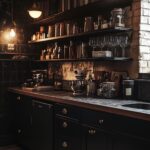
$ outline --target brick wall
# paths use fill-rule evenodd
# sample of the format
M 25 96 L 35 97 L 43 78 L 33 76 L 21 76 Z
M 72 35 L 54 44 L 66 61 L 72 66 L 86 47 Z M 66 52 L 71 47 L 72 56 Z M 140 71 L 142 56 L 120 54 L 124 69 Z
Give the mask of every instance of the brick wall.
M 133 0 L 132 4 L 128 7 L 128 11 L 129 9 L 127 16 L 128 18 L 126 23 L 127 27 L 131 27 L 133 29 L 132 33 L 132 37 L 130 43 L 129 57 L 133 58 L 133 61 L 129 62 L 97 62 L 93 64 L 93 70 L 100 71 L 104 70 L 109 71 L 126 71 L 128 72 L 130 77 L 132 78 L 136 78 L 138 77 L 138 73 L 150 73 L 150 0 Z M 68 69 L 66 74 L 65 75 L 64 79 L 72 79 L 72 76 L 73 72 Z M 65 68 L 72 65 L 72 64 L 77 65 L 74 63 L 67 63 L 69 64 L 65 64 L 63 68 Z M 88 62 L 83 62 L 85 63 L 81 63 L 81 65 L 83 65 Z M 63 71 L 66 73 L 64 70 Z
M 150 0 L 142 0 L 138 3 L 140 3 L 140 9 L 139 7 L 140 17 L 140 23 L 139 40 L 139 72 L 142 73 L 150 73 Z

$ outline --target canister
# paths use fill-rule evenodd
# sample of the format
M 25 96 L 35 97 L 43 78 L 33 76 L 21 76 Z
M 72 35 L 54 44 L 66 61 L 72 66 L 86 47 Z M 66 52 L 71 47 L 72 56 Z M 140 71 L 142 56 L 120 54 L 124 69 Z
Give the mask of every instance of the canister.
M 134 99 L 134 80 L 130 79 L 123 80 L 123 84 L 122 82 L 123 85 L 123 89 L 122 87 L 123 92 L 122 92 L 124 100 L 125 99 Z

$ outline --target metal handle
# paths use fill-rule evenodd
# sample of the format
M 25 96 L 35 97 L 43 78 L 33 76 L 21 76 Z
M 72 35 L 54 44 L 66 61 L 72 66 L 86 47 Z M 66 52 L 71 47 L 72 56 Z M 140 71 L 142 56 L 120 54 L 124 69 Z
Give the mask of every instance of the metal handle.
M 32 121 L 32 116 L 30 116 L 30 123 L 32 126 L 33 119 Z
M 63 149 L 64 148 L 67 148 L 68 146 L 68 144 L 65 140 L 62 144 Z
M 102 119 L 98 121 L 100 123 L 98 124 L 103 124 L 104 122 L 104 120 Z
M 39 108 L 43 108 L 43 106 L 39 104 L 38 107 Z
M 67 128 L 68 127 L 68 123 L 67 122 L 63 122 L 62 126 L 64 127 L 62 128 Z
M 94 135 L 96 132 L 96 130 L 90 130 L 88 131 L 90 135 Z
M 19 96 L 17 96 L 17 100 L 21 100 L 21 97 Z
M 63 107 L 62 112 L 65 116 L 68 112 L 69 111 L 65 108 L 64 109 Z

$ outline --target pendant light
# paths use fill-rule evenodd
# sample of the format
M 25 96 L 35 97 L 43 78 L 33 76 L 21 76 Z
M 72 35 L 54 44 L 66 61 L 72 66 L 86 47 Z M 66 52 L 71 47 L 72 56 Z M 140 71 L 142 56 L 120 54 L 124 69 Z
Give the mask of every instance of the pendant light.
M 11 0 L 11 8 L 10 12 L 11 16 L 10 15 L 11 19 L 10 22 L 5 21 L 4 24 L 5 24 L 3 28 L 4 28 L 3 32 L 3 36 L 5 40 L 10 41 L 14 41 L 16 37 L 16 28 L 15 30 L 16 26 L 16 25 L 13 19 L 13 0 Z
M 11 2 L 11 19 L 10 30 L 9 34 L 10 38 L 14 38 L 16 35 L 15 27 L 16 25 L 13 19 L 13 6 L 14 8 L 13 4 L 13 0 Z
M 31 17 L 35 19 L 39 18 L 42 14 L 42 10 L 41 10 L 36 2 L 34 2 L 32 6 L 28 11 L 28 12 L 30 16 Z

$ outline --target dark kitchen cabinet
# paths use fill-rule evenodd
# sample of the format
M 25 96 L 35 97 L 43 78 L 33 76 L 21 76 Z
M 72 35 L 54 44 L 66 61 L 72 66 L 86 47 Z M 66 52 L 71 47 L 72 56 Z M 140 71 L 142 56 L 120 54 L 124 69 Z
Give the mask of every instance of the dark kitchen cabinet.
M 112 146 L 112 150 L 121 150 L 119 149 L 126 150 L 142 150 L 148 147 L 150 147 L 150 134 L 149 136 L 150 129 L 150 122 L 149 122 L 142 120 L 135 119 L 127 117 L 120 116 L 114 115 L 113 116 L 112 127 L 113 131 L 112 140 L 113 145 Z
M 41 100 L 33 100 L 33 98 L 32 97 L 22 96 L 24 95 L 12 94 L 10 92 L 10 97 L 13 97 L 14 122 L 14 126 L 16 141 L 24 150 L 53 150 L 53 105 L 41 102 L 39 101 Z
M 56 115 L 55 122 L 55 150 L 61 150 L 65 149 L 72 150 L 77 150 L 75 149 L 81 150 L 82 142 L 82 137 L 81 128 L 80 124 L 76 122 L 69 119 L 68 121 L 68 119 L 57 116 Z
M 86 146 L 86 150 L 93 150 L 91 149 L 98 150 L 100 149 L 105 150 L 111 150 L 112 143 L 111 142 L 111 136 L 107 133 L 103 132 L 98 129 L 92 127 L 84 126 L 83 129 L 84 127 L 85 142 Z
M 55 150 L 81 150 L 82 148 L 82 138 L 83 138 L 82 134 L 82 130 L 79 118 L 80 118 L 80 109 L 78 108 L 67 105 L 56 104 L 55 107 Z
M 31 146 L 31 150 L 53 150 L 53 105 L 41 102 L 37 100 L 32 100 L 32 119 L 32 141 L 33 141 Z
M 143 150 L 143 148 L 150 147 L 150 134 L 149 136 L 150 128 L 150 123 L 145 121 L 140 120 L 122 116 L 116 115 L 109 113 L 93 111 L 94 110 L 83 109 L 82 112 L 82 124 L 84 131 L 85 140 L 84 144 L 86 144 L 86 150 L 93 150 L 91 149 L 98 150 L 100 149 L 105 150 Z
M 78 107 L 73 105 L 63 104 L 57 103 L 51 104 L 43 102 L 39 99 L 34 99 L 23 95 L 13 94 L 14 102 L 14 107 L 16 119 L 15 120 L 15 130 L 17 134 L 18 144 L 22 145 L 25 150 L 101 150 L 144 150 L 148 147 L 150 147 L 150 134 L 149 136 L 150 128 L 150 122 L 146 121 L 123 116 L 101 111 L 97 111 Z
M 97 150 L 101 150 L 99 149 L 106 150 L 111 150 L 112 146 L 111 134 L 110 129 L 110 116 L 107 114 L 102 112 L 98 112 L 84 109 L 82 111 L 82 127 L 84 131 L 85 142 L 84 142 L 86 149 L 87 150 L 93 150 L 91 149 Z
M 121 150 L 119 149 L 124 150 L 142 150 L 146 148 L 150 147 L 150 143 L 147 141 L 139 139 L 134 137 L 120 135 L 116 135 L 112 137 L 115 137 L 113 138 L 112 139 L 112 144 L 113 142 L 112 149 L 113 150 Z
M 29 148 L 31 143 L 32 143 L 31 134 L 31 125 L 32 127 L 31 120 L 32 108 L 31 97 L 23 96 L 24 95 L 19 95 L 13 94 L 15 95 L 10 95 L 12 96 L 14 100 L 14 105 L 15 103 L 14 108 L 15 108 L 14 110 L 15 126 L 15 131 L 18 144 L 25 148 L 26 149 L 28 149 Z

